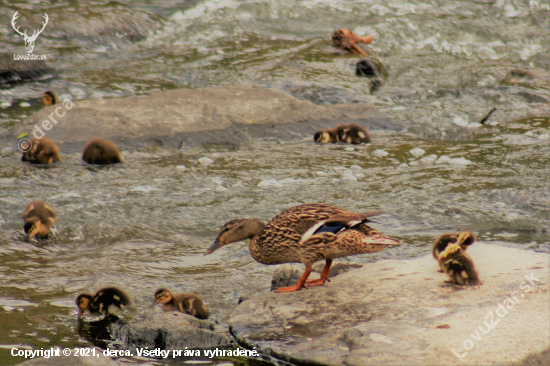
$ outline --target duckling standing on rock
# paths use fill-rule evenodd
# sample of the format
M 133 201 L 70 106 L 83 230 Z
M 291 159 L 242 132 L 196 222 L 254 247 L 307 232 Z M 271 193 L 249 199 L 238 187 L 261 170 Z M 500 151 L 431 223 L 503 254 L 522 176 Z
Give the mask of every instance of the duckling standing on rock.
M 450 233 L 444 234 L 437 238 L 434 243 L 432 249 L 432 254 L 434 258 L 438 261 L 440 253 L 446 249 L 448 245 L 456 243 L 465 251 L 471 245 L 476 241 L 476 237 L 474 233 L 468 231 L 461 233 Z M 444 272 L 443 268 L 440 266 L 439 272 Z M 458 239 L 462 239 L 459 241 Z
M 110 141 L 100 138 L 96 138 L 89 141 L 85 146 L 83 150 L 82 159 L 89 164 L 95 164 L 104 165 L 109 164 L 122 163 L 121 155 L 118 149 L 115 144 Z
M 92 314 L 100 314 L 106 317 L 109 315 L 118 315 L 123 308 L 131 303 L 130 297 L 123 291 L 114 287 L 101 288 L 95 295 L 83 293 L 77 297 L 76 301 L 79 311 L 79 319 L 87 309 Z
M 314 137 L 314 141 L 320 143 L 332 143 L 339 142 L 356 144 L 365 143 L 371 143 L 370 135 L 367 129 L 357 124 L 341 124 L 331 129 L 320 130 L 315 133 Z
M 243 240 L 250 239 L 249 250 L 253 258 L 260 263 L 269 265 L 287 263 L 304 263 L 307 268 L 295 286 L 280 288 L 275 292 L 290 292 L 299 290 L 305 287 L 321 285 L 326 281 L 330 281 L 328 276 L 333 259 L 357 254 L 378 252 L 392 245 L 400 245 L 400 241 L 383 235 L 375 229 L 367 226 L 370 217 L 384 213 L 376 212 L 354 213 L 328 204 L 304 204 L 287 209 L 272 219 L 267 225 L 257 219 L 242 219 L 232 220 L 223 225 L 213 245 L 203 254 L 207 255 L 227 244 Z M 312 263 L 323 259 L 327 260 L 319 280 L 307 280 L 312 270 Z
M 480 284 L 479 278 L 472 259 L 458 243 L 448 245 L 446 249 L 439 255 L 438 261 L 441 267 L 449 277 L 445 282 L 471 286 Z
M 24 230 L 30 240 L 33 236 L 42 237 L 47 237 L 56 220 L 56 214 L 52 207 L 43 201 L 32 201 L 26 206 L 22 217 L 24 221 Z
M 42 98 L 42 102 L 47 106 L 55 104 L 57 104 L 58 100 L 57 94 L 53 91 L 45 91 Z
M 21 147 L 24 151 L 21 158 L 22 161 L 27 161 L 34 164 L 50 164 L 56 161 L 61 161 L 58 148 L 54 142 L 50 139 L 45 137 L 38 139 L 33 137 L 22 146 Z
M 343 124 L 336 127 L 337 132 L 339 141 L 354 144 L 369 143 L 371 142 L 370 135 L 367 129 L 357 124 Z
M 157 303 L 161 304 L 164 311 L 177 311 L 194 316 L 199 319 L 207 319 L 210 314 L 208 307 L 202 298 L 198 295 L 190 293 L 182 293 L 174 294 L 169 290 L 165 288 L 160 288 L 155 293 L 155 299 Z

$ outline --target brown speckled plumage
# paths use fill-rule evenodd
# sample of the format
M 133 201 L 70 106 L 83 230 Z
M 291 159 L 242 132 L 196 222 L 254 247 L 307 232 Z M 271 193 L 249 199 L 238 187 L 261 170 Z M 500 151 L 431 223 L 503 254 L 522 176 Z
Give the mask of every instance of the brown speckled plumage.
M 365 224 L 370 216 L 382 214 L 381 212 L 353 213 L 331 205 L 323 204 L 305 204 L 290 208 L 276 216 L 266 225 L 258 220 L 239 219 L 230 221 L 223 226 L 217 239 L 211 247 L 205 254 L 209 254 L 223 245 L 250 238 L 249 248 L 250 253 L 255 260 L 264 264 L 303 263 L 307 266 L 304 281 L 311 270 L 312 263 L 326 258 L 327 263 L 321 276 L 323 280 L 314 280 L 307 283 L 312 286 L 328 281 L 328 272 L 332 259 L 346 256 L 380 251 L 391 245 L 401 244 L 398 240 L 387 237 Z M 327 227 L 335 227 L 335 233 L 326 230 L 314 231 Z

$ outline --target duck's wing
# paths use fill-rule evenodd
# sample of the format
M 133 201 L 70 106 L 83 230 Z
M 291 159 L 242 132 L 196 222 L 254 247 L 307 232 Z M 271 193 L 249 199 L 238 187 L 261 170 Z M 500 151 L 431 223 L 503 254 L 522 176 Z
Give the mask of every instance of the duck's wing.
M 338 234 L 343 231 L 357 226 L 361 224 L 365 225 L 369 222 L 373 222 L 368 218 L 370 217 L 382 214 L 385 212 L 376 211 L 378 212 L 352 213 L 346 212 L 344 215 L 340 215 L 328 218 L 329 219 L 319 221 L 310 227 L 303 235 L 301 239 L 301 243 L 307 241 L 311 236 L 323 233 L 327 233 Z
M 338 207 L 326 204 L 304 204 L 302 205 L 294 206 L 282 212 L 273 218 L 268 225 L 279 227 L 284 227 L 292 229 L 298 233 L 303 234 L 314 225 L 320 221 L 327 220 L 333 217 L 344 216 L 351 213 Z

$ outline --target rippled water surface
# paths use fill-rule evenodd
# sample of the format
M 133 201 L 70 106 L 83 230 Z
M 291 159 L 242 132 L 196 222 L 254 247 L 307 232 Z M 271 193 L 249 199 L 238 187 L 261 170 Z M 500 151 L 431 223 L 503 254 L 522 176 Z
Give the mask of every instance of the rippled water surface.
M 9 25 L 14 11 L 21 11 L 20 24 L 38 24 L 43 11 L 50 15 L 50 23 L 38 39 L 34 53 L 48 55 L 48 63 L 60 73 L 39 81 L 2 84 L 0 91 L 0 134 L 5 134 L 37 109 L 42 91 L 50 89 L 75 100 L 118 98 L 168 89 L 231 85 L 269 87 L 320 104 L 368 101 L 405 128 L 400 132 L 372 130 L 373 144 L 357 146 L 314 145 L 309 134 L 282 141 L 255 140 L 236 149 L 217 148 L 125 150 L 123 165 L 103 168 L 82 165 L 78 151 L 62 151 L 62 162 L 44 168 L 23 163 L 12 139 L 0 138 L 0 345 L 20 344 L 35 347 L 89 345 L 76 331 L 74 299 L 78 293 L 113 284 L 125 288 L 135 300 L 127 318 L 150 310 L 154 291 L 161 286 L 200 293 L 207 299 L 217 321 L 223 324 L 240 298 L 269 291 L 271 276 L 276 267 L 260 265 L 251 258 L 244 241 L 224 248 L 207 257 L 201 255 L 214 239 L 221 224 L 233 218 L 256 217 L 266 221 L 284 209 L 301 203 L 326 202 L 355 211 L 384 210 L 375 227 L 405 244 L 382 252 L 341 259 L 363 263 L 385 258 L 410 258 L 428 253 L 434 237 L 448 230 L 473 230 L 483 242 L 548 252 L 550 217 L 550 1 L 300 1 L 225 1 L 61 2 L 16 2 L 0 5 L 0 42 L 6 52 L 24 54 L 23 42 Z M 332 30 L 343 27 L 374 36 L 372 47 L 390 72 L 385 87 L 371 95 L 367 79 L 354 76 L 355 56 L 343 55 L 329 46 Z M 23 242 L 21 213 L 25 204 L 34 199 L 48 200 L 59 216 L 54 237 L 44 242 Z M 0 348 L 0 363 L 17 363 L 5 348 Z M 498 107 L 484 127 L 477 123 L 491 107 Z M 528 70 L 528 75 L 510 72 L 517 68 Z

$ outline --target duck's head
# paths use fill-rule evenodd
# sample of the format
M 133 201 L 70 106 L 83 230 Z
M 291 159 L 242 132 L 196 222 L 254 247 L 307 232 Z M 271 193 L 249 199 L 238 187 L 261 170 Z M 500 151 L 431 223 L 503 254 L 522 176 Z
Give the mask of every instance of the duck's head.
M 24 230 L 27 235 L 29 239 L 35 236 L 39 231 L 41 226 L 41 222 L 39 218 L 35 217 L 31 217 L 25 221 L 24 228 Z
M 155 299 L 156 303 L 163 304 L 170 302 L 173 298 L 171 291 L 165 288 L 159 288 L 155 293 Z
M 55 104 L 57 104 L 58 100 L 56 93 L 53 91 L 45 91 L 42 98 L 42 102 L 47 106 Z
M 318 143 L 326 143 L 333 142 L 337 141 L 333 135 L 335 135 L 328 130 L 320 130 L 315 133 L 314 137 L 314 141 Z
M 80 318 L 83 314 L 91 305 L 93 297 L 89 294 L 84 293 L 82 294 L 81 294 L 77 297 L 76 302 L 78 309 Z
M 237 220 L 232 220 L 223 225 L 218 236 L 212 245 L 203 255 L 207 255 L 227 244 L 251 238 L 256 235 L 260 234 L 266 225 L 257 219 L 235 219 Z
M 471 245 L 476 241 L 476 237 L 474 233 L 467 231 L 466 232 L 462 232 L 459 236 L 456 243 L 457 244 L 464 249 Z

